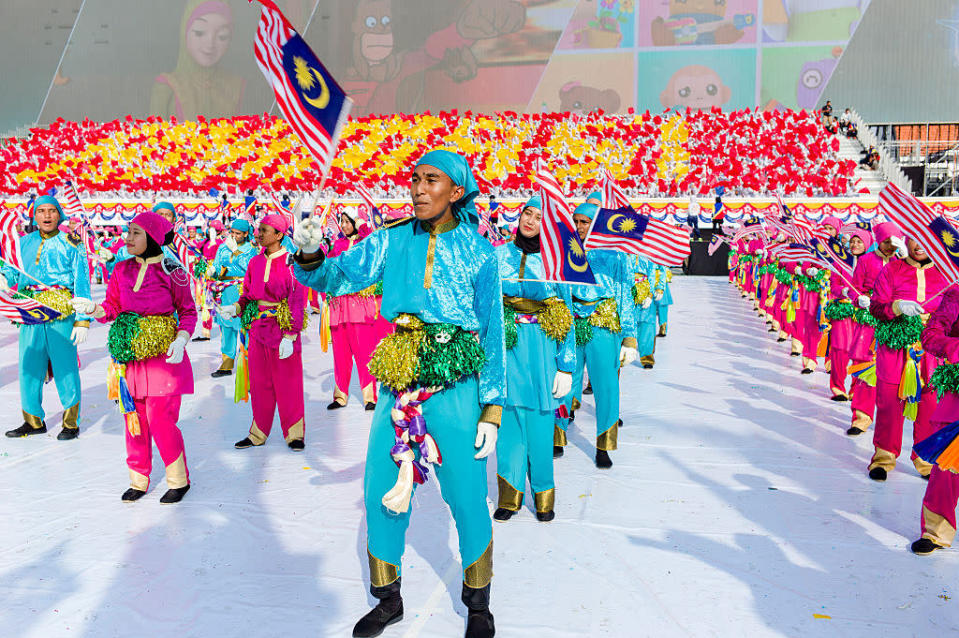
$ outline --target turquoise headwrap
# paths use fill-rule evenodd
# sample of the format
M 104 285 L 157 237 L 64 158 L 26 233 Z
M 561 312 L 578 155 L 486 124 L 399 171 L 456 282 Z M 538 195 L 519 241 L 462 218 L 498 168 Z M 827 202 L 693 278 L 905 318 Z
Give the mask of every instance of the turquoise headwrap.
M 232 221 L 230 226 L 231 230 L 238 230 L 247 234 L 250 241 L 252 241 L 253 237 L 253 228 L 251 224 L 247 221 L 243 219 L 236 219 Z
M 42 205 L 54 205 L 58 211 L 61 223 L 64 219 L 64 215 L 62 207 L 55 197 L 48 195 L 37 197 L 34 203 L 34 210 L 38 209 Z
M 172 213 L 176 219 L 176 210 L 173 204 L 168 202 L 162 201 L 155 204 L 152 209 L 152 212 L 158 213 L 162 210 L 166 210 Z
M 538 196 L 533 196 L 526 202 L 523 208 L 524 210 L 531 207 L 536 208 L 542 210 L 542 199 Z
M 573 213 L 575 215 L 582 215 L 587 217 L 592 220 L 595 216 L 599 209 L 599 207 L 594 204 L 587 203 L 583 203 L 576 207 Z
M 450 177 L 454 185 L 463 187 L 465 191 L 464 196 L 452 205 L 453 215 L 462 221 L 475 225 L 479 225 L 479 216 L 476 210 L 474 200 L 479 194 L 479 189 L 469 164 L 463 156 L 446 150 L 435 150 L 427 153 L 418 161 L 414 168 L 424 164 L 437 168 Z
M 595 199 L 601 202 L 603 202 L 604 197 L 602 191 L 594 191 L 587 196 L 587 200 L 591 199 Z

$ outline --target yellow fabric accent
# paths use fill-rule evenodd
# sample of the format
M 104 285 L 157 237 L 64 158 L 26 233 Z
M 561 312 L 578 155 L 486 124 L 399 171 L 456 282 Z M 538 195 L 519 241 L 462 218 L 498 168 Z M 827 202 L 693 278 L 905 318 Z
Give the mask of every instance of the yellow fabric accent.
M 364 403 L 376 403 L 375 392 L 375 382 L 370 382 L 366 387 L 362 388 L 362 396 Z
M 482 410 L 479 421 L 491 423 L 499 426 L 501 422 L 503 407 L 498 405 L 485 405 Z
M 234 359 L 229 357 L 225 355 L 221 355 L 222 359 L 221 364 L 218 370 L 227 371 L 233 371 L 234 367 Z
M 548 490 L 534 494 L 534 500 L 536 512 L 541 513 L 545 513 L 554 509 L 555 499 L 555 487 Z
M 600 450 L 612 451 L 617 449 L 618 429 L 618 422 L 613 424 L 610 428 L 598 436 L 596 440 L 596 448 Z
M 35 429 L 39 429 L 44 426 L 43 420 L 39 417 L 29 414 L 24 411 L 22 411 L 24 423 L 28 424 L 31 428 Z
M 257 425 L 254 420 L 251 426 L 248 436 L 252 443 L 256 446 L 262 445 L 267 441 L 267 437 Z
M 78 403 L 64 410 L 62 420 L 63 427 L 67 429 L 77 429 L 78 425 L 80 405 Z
M 882 449 L 877 446 L 867 470 L 871 470 L 878 467 L 884 468 L 888 473 L 894 470 L 896 463 L 896 456 L 891 453 L 890 451 Z
M 930 475 L 933 465 L 929 463 L 918 457 L 912 460 L 914 466 L 921 476 L 925 477 Z
M 446 222 L 435 227 L 432 227 L 428 224 L 424 223 L 424 227 L 428 230 L 430 236 L 428 243 L 423 287 L 427 289 L 431 288 L 432 284 L 433 271 L 435 256 L 436 235 L 450 231 L 457 227 L 459 223 L 458 219 L 454 218 Z
M 305 428 L 304 419 L 300 419 L 291 426 L 285 439 L 286 444 L 296 440 L 302 440 L 304 437 L 304 430 Z
M 923 538 L 927 538 L 935 543 L 944 547 L 950 547 L 955 536 L 956 531 L 954 527 L 943 517 L 924 506 L 922 510 Z
M 381 560 L 375 557 L 368 549 L 368 559 L 371 585 L 374 587 L 384 587 L 396 581 L 399 577 L 399 571 L 398 566 Z
M 128 468 L 130 479 L 130 484 L 132 488 L 145 492 L 146 492 L 149 486 L 149 477 L 143 475 L 133 470 Z
M 344 406 L 348 405 L 348 394 L 337 387 L 334 387 L 333 400 L 338 403 Z
M 487 548 L 478 559 L 464 570 L 464 583 L 469 587 L 476 589 L 481 589 L 488 585 L 491 581 L 493 575 L 492 566 L 492 539 Z
M 149 265 L 154 264 L 160 264 L 164 257 L 162 254 L 157 256 L 149 258 L 145 260 L 139 257 L 135 257 L 136 263 L 140 263 L 140 267 L 133 288 L 133 292 L 138 292 L 144 280 Z
M 498 507 L 512 511 L 517 511 L 521 508 L 525 494 L 514 487 L 505 479 L 501 476 L 497 474 L 498 496 Z
M 622 346 L 624 347 L 636 349 L 638 348 L 638 342 L 636 338 L 632 337 L 625 337 L 622 342 Z
M 554 425 L 554 438 L 553 445 L 556 447 L 565 447 L 568 443 L 567 439 L 566 432 L 557 426 Z
M 284 248 L 282 248 L 271 255 L 266 255 L 267 262 L 264 270 L 263 281 L 265 283 L 269 281 L 269 277 L 271 270 L 273 260 L 281 257 L 285 257 L 288 253 Z
M 166 466 L 165 471 L 168 489 L 176 489 L 185 487 L 189 483 L 186 471 L 186 465 L 183 452 L 177 458 L 173 463 Z
M 73 298 L 73 294 L 68 290 L 61 288 L 53 288 L 55 289 L 37 291 L 32 295 L 37 302 L 49 307 L 61 314 L 64 318 L 75 313 L 70 302 Z

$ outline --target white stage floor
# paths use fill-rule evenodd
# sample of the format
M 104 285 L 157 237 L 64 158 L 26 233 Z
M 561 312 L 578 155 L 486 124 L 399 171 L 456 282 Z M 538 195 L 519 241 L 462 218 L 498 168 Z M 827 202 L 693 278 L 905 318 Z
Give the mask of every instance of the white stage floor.
M 823 372 L 806 377 L 724 279 L 676 277 L 669 338 L 658 341 L 656 369 L 631 368 L 623 372 L 623 427 L 611 471 L 599 472 L 592 464 L 593 409 L 590 397 L 579 413 L 565 457 L 556 463 L 556 521 L 538 524 L 528 508 L 495 529 L 492 604 L 499 636 L 944 636 L 959 631 L 959 553 L 949 549 L 921 559 L 907 550 L 919 533 L 919 512 L 924 486 L 904 454 L 897 471 L 882 485 L 865 477 L 871 437 L 847 438 L 848 406 L 829 402 Z M 136 505 L 119 502 L 127 481 L 121 419 L 105 396 L 106 327 L 98 326 L 81 350 L 84 406 L 81 437 L 74 442 L 58 442 L 59 404 L 52 384 L 46 388 L 49 434 L 0 442 L 0 635 L 23 637 L 345 636 L 373 601 L 367 592 L 365 534 L 361 501 L 363 462 L 370 419 L 355 394 L 348 408 L 331 414 L 324 409 L 331 397 L 331 355 L 321 353 L 314 331 L 307 346 L 307 448 L 303 454 L 289 452 L 276 431 L 265 448 L 237 451 L 232 446 L 249 428 L 249 406 L 232 404 L 232 381 L 209 378 L 218 361 L 216 341 L 190 345 L 198 392 L 185 402 L 181 417 L 193 487 L 181 505 L 161 506 L 157 499 L 166 489 L 157 453 L 151 492 Z M 384 637 L 461 637 L 466 613 L 459 600 L 461 576 L 452 521 L 432 478 L 417 494 L 402 576 L 407 617 Z M 0 421 L 6 429 L 20 425 L 15 328 L 0 327 Z M 489 462 L 490 496 L 495 499 L 495 462 Z

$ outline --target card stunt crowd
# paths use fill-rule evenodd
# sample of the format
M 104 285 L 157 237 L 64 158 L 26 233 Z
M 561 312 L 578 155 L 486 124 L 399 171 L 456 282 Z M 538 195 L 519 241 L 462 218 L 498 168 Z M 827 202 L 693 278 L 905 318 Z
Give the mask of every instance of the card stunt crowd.
M 873 454 L 865 468 L 871 480 L 882 482 L 895 470 L 902 447 L 904 419 L 912 420 L 914 447 L 910 457 L 917 473 L 928 482 L 919 514 L 921 537 L 910 546 L 913 552 L 922 556 L 951 545 L 955 535 L 959 474 L 942 468 L 942 452 L 953 439 L 959 415 L 959 289 L 949 282 L 917 240 L 907 236 L 894 222 L 845 226 L 837 217 L 824 217 L 817 232 L 839 239 L 855 260 L 851 281 L 806 262 L 776 257 L 778 248 L 798 239 L 781 232 L 768 243 L 758 238 L 737 241 L 730 252 L 730 279 L 751 302 L 778 342 L 791 343 L 791 355 L 801 359 L 801 374 L 813 374 L 820 358 L 824 356 L 831 400 L 851 405 L 849 436 L 860 436 L 873 427 Z
M 93 301 L 86 255 L 76 236 L 59 230 L 66 220 L 60 203 L 52 196 L 39 197 L 34 204 L 36 230 L 19 239 L 23 270 L 4 265 L 0 284 L 61 313 L 58 319 L 19 327 L 19 377 L 23 425 L 6 433 L 11 439 L 47 432 L 41 390 L 51 377 L 65 407 L 58 440 L 78 439 L 81 422 L 81 387 L 77 351 L 93 321 L 109 325 L 110 393 L 124 415 L 129 485 L 121 500 L 135 502 L 149 491 L 154 442 L 167 472 L 163 503 L 178 503 L 191 487 L 187 455 L 178 422 L 183 395 L 193 394 L 195 378 L 186 348 L 200 321 L 206 339 L 214 317 L 220 326 L 222 363 L 212 376 L 234 380 L 236 396 L 249 396 L 252 413 L 250 429 L 234 446 L 239 450 L 266 444 L 277 412 L 284 440 L 293 452 L 305 449 L 302 337 L 312 299 L 321 292 L 330 309 L 335 385 L 331 410 L 346 406 L 354 360 L 366 409 L 373 412 L 364 479 L 370 589 L 379 604 L 356 623 L 353 636 L 375 636 L 402 618 L 401 565 L 414 488 L 435 472 L 456 525 L 463 575 L 462 600 L 469 610 L 465 636 L 473 638 L 495 635 L 489 604 L 492 573 L 492 524 L 487 502 L 486 458 L 497 451 L 498 505 L 491 518 L 505 522 L 523 506 L 528 479 L 538 521 L 554 519 L 554 459 L 563 455 L 567 431 L 586 392 L 596 403 L 595 465 L 609 470 L 620 425 L 619 368 L 634 362 L 651 369 L 656 337 L 665 337 L 671 273 L 644 258 L 608 250 L 589 250 L 588 260 L 598 285 L 561 284 L 545 281 L 540 239 L 542 204 L 536 196 L 526 203 L 513 241 L 491 241 L 477 232 L 477 184 L 467 160 L 452 152 L 435 149 L 413 166 L 410 190 L 415 216 L 373 231 L 363 220 L 341 215 L 339 238 L 330 246 L 319 221 L 311 217 L 292 227 L 284 215 L 232 220 L 225 241 L 194 244 L 208 260 L 216 301 L 197 304 L 191 276 L 176 254 L 175 207 L 163 201 L 131 220 L 124 245 L 108 258 L 105 299 Z M 594 193 L 572 216 L 583 240 L 599 208 L 601 193 Z M 891 433 L 875 466 L 890 469 L 898 451 Z M 901 273 L 928 273 L 924 295 L 936 291 L 935 270 L 917 270 L 902 259 Z M 912 311 L 900 294 L 889 315 Z M 959 295 L 944 302 L 959 315 Z M 879 406 L 897 402 L 879 390 Z M 933 401 L 919 407 L 927 423 Z M 953 349 L 940 329 L 941 349 Z M 876 252 L 872 273 L 886 257 Z M 743 289 L 757 294 L 751 277 Z

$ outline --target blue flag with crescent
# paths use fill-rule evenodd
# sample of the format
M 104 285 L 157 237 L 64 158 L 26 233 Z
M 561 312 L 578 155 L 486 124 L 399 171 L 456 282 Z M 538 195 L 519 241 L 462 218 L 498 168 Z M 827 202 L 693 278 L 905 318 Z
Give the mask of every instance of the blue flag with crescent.
M 936 239 L 944 249 L 944 253 L 953 264 L 959 267 L 959 231 L 949 222 L 942 216 L 938 216 L 929 223 L 929 228 L 935 236 Z
M 635 211 L 632 207 L 628 205 L 618 209 L 612 209 L 600 208 L 596 214 L 587 240 L 591 248 L 611 248 L 610 243 L 616 244 L 626 241 L 642 241 L 649 223 L 649 217 Z
M 587 284 L 597 283 L 587 260 L 586 250 L 577 232 L 562 224 L 557 224 L 556 229 L 562 249 L 562 281 Z

